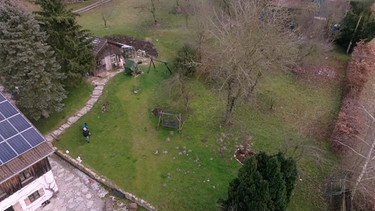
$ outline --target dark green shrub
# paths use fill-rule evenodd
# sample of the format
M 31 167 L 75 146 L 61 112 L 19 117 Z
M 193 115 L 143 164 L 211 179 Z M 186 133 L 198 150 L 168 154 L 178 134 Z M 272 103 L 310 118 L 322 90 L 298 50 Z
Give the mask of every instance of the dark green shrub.
M 279 211 L 286 210 L 297 176 L 296 160 L 289 158 L 285 158 L 283 154 L 279 153 L 275 155 L 270 156 L 263 152 L 261 152 L 245 160 L 244 165 L 239 170 L 238 177 L 231 181 L 228 190 L 228 200 L 218 200 L 222 205 L 223 210 L 230 210 Z

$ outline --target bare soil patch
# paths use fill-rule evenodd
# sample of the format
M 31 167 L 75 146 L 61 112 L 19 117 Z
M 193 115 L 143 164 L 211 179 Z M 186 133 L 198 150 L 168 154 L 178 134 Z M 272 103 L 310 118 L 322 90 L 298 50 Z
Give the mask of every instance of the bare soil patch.
M 318 64 L 303 64 L 296 67 L 293 71 L 298 77 L 300 80 L 311 83 L 320 81 L 321 82 L 339 81 L 341 74 L 344 69 L 343 65 L 336 63 L 338 64 L 327 64 L 322 63 Z
M 112 41 L 122 43 L 124 44 L 133 46 L 136 50 L 141 50 L 146 52 L 146 56 L 147 55 L 154 57 L 158 57 L 158 52 L 156 48 L 152 43 L 151 41 L 147 40 L 146 41 L 144 40 L 136 39 L 136 38 L 125 35 L 110 35 L 103 38 L 105 38 Z

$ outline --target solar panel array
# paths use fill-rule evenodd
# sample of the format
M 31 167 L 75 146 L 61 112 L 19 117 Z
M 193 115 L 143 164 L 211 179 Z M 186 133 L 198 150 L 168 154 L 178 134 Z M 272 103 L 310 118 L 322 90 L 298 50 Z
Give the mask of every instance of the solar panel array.
M 27 151 L 45 141 L 41 135 L 32 125 L 11 103 L 0 93 L 0 165 L 1 165 L 26 152 Z

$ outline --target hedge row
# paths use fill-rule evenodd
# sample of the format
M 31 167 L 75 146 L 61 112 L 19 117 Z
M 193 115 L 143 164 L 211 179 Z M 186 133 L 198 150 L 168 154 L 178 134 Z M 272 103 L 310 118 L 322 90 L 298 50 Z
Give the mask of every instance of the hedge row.
M 347 69 L 342 102 L 341 108 L 331 137 L 331 147 L 337 152 L 344 152 L 350 148 L 355 148 L 356 144 L 359 140 L 356 136 L 363 133 L 364 127 L 364 121 L 366 117 L 360 98 L 363 91 L 364 87 L 374 72 L 375 66 L 375 45 L 361 41 L 357 45 L 353 51 L 351 60 L 348 65 Z

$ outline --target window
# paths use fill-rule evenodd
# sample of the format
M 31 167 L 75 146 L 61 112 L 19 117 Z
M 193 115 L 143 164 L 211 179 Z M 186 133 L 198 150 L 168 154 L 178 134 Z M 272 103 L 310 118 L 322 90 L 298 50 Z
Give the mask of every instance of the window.
M 35 192 L 28 196 L 28 200 L 29 199 L 31 203 L 38 199 L 40 196 L 39 191 L 35 191 Z
M 112 65 L 113 63 L 117 63 L 117 60 L 116 55 L 111 55 L 111 61 Z
M 33 176 L 29 170 L 26 170 L 24 171 L 19 174 L 19 179 L 20 177 L 21 183 L 22 185 L 26 185 L 27 184 L 33 180 Z

